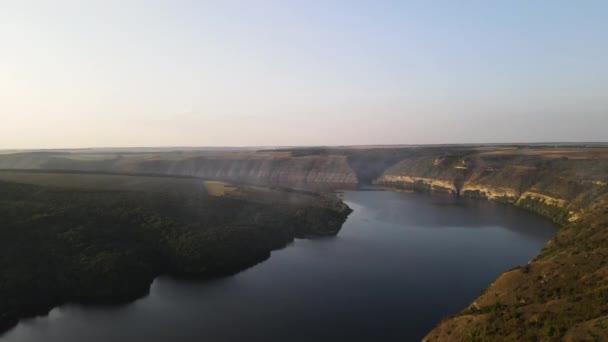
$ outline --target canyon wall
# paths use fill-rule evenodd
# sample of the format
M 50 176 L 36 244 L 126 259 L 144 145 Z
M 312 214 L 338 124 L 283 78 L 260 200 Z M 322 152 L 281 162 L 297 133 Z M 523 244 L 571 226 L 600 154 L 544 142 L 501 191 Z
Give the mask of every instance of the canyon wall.
M 406 159 L 386 170 L 382 176 L 375 180 L 377 184 L 399 189 L 444 192 L 452 193 L 458 196 L 472 197 L 495 200 L 516 205 L 541 214 L 561 224 L 573 221 L 580 217 L 580 212 L 589 206 L 594 193 L 606 188 L 603 181 L 606 177 L 607 159 L 598 158 L 578 159 L 531 157 L 518 154 L 497 156 L 483 153 L 449 157 L 433 156 Z
M 523 153 L 516 151 L 513 153 L 479 153 L 448 157 L 432 156 L 404 160 L 390 168 L 376 180 L 377 184 L 404 190 L 447 192 L 458 195 L 499 201 L 512 204 L 548 217 L 562 226 L 555 237 L 546 244 L 537 257 L 527 264 L 505 273 L 489 286 L 471 305 L 452 317 L 444 320 L 425 337 L 424 341 L 598 341 L 608 336 L 608 189 L 605 182 L 608 177 L 608 158 L 591 154 L 576 157 Z
M 264 184 L 292 186 L 323 183 L 355 186 L 358 182 L 356 175 L 347 162 L 346 156 L 329 155 L 325 156 L 302 156 L 294 157 L 284 153 L 204 153 L 200 154 L 184 153 L 174 153 L 96 154 L 89 156 L 66 154 L 45 154 L 35 153 L 0 157 L 0 168 L 9 169 L 27 169 L 60 170 L 141 174 L 187 176 L 256 184 Z

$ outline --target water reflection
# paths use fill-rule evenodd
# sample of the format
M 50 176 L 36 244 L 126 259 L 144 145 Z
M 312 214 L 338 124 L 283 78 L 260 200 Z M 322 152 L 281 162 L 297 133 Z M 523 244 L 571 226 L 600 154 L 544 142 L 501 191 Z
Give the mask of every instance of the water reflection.
M 554 232 L 555 226 L 548 224 L 546 219 L 536 214 L 524 211 L 511 205 L 468 198 L 457 198 L 451 195 L 441 194 L 409 193 L 405 196 L 399 193 L 392 192 L 374 193 L 350 192 L 347 197 L 350 202 L 362 205 L 368 210 L 373 211 L 375 220 L 399 224 L 404 224 L 432 228 L 443 228 L 458 227 L 474 229 L 498 226 L 524 235 L 528 238 L 536 238 L 543 242 Z M 463 215 L 464 210 L 467 214 Z

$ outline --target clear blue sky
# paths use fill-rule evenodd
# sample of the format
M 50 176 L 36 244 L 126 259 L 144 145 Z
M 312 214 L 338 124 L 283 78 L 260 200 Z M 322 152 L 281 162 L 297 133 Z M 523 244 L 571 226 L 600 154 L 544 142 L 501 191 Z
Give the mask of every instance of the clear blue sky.
M 60 147 L 194 145 L 313 145 L 554 141 L 608 141 L 608 1 L 204 1 L 59 1 L 0 0 L 0 148 L 49 148 Z

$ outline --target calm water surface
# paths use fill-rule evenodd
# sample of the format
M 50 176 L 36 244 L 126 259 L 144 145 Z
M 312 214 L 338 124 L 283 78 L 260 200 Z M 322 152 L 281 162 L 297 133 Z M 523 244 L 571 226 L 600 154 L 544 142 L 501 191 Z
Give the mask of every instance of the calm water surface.
M 337 237 L 311 240 L 298 240 L 284 249 L 273 252 L 270 259 L 234 276 L 207 282 L 186 282 L 161 276 L 153 284 L 149 296 L 127 305 L 109 308 L 66 305 L 55 309 L 46 317 L 25 320 L 0 338 L 1 342 L 55 341 L 60 342 L 97 342 L 118 341 L 141 342 L 170 341 L 411 341 L 420 340 L 440 319 L 465 307 L 501 273 L 534 257 L 556 229 L 548 220 L 510 206 L 475 200 L 457 200 L 451 197 L 372 191 L 347 191 L 342 197 L 354 210 Z

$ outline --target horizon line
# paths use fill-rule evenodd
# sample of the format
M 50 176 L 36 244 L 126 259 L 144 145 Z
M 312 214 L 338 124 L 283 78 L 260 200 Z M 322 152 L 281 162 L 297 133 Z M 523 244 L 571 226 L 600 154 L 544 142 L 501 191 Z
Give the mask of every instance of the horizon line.
M 80 147 L 43 147 L 39 148 L 35 147 L 31 148 L 0 148 L 0 151 L 50 151 L 73 150 L 136 149 L 286 149 L 309 148 L 363 148 L 368 147 L 372 148 L 391 147 L 443 146 L 505 146 L 538 145 L 542 146 L 555 145 L 595 145 L 597 146 L 608 145 L 608 141 L 534 141 L 524 142 L 488 142 L 482 143 L 478 142 L 456 143 L 411 143 L 407 144 L 403 143 L 389 144 L 347 144 L 333 145 L 329 144 L 311 145 L 171 145 L 127 146 L 102 146 Z

